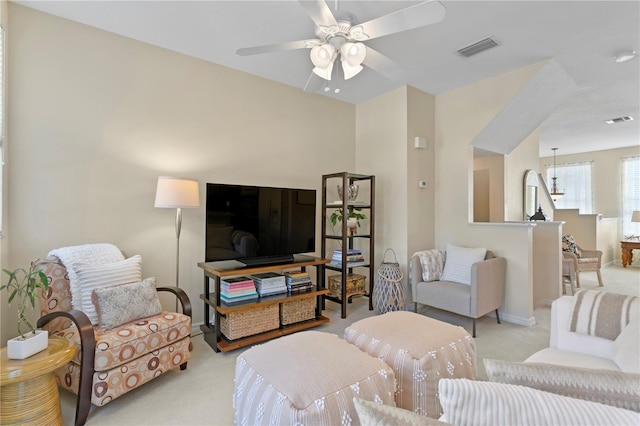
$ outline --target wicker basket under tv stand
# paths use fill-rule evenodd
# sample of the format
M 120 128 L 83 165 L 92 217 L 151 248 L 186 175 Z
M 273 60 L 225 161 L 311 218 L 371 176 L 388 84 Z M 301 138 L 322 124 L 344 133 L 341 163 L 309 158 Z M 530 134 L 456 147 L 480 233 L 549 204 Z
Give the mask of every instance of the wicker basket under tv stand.
M 308 256 L 296 256 L 293 262 L 281 264 L 247 267 L 236 261 L 201 262 L 197 265 L 204 270 L 204 294 L 199 295 L 204 303 L 204 324 L 200 327 L 204 334 L 204 340 L 217 352 L 225 352 L 252 345 L 271 339 L 318 326 L 329 322 L 328 318 L 321 315 L 322 311 L 322 296 L 330 291 L 324 287 L 323 277 L 324 273 L 324 266 L 330 260 Z M 258 299 L 257 301 L 235 306 L 228 306 L 220 302 L 220 282 L 222 278 L 293 269 L 305 270 L 309 266 L 314 266 L 316 270 L 316 286 L 314 290 L 301 293 L 276 295 Z M 222 333 L 219 326 L 222 316 L 236 312 L 240 312 L 276 304 L 280 304 L 307 298 L 316 298 L 316 307 L 315 318 L 287 325 L 282 325 L 278 328 L 253 335 L 232 340 L 228 340 Z M 215 318 L 213 325 L 210 320 L 210 307 L 214 308 Z M 214 288 L 211 292 L 210 279 L 214 281 Z

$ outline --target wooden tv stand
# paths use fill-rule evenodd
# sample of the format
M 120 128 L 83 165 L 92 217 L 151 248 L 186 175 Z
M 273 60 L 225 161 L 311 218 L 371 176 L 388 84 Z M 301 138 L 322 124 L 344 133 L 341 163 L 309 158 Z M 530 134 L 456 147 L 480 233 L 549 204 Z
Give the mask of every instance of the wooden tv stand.
M 255 266 L 248 267 L 235 260 L 212 262 L 199 262 L 198 266 L 204 270 L 204 293 L 200 297 L 204 303 L 204 324 L 200 327 L 204 334 L 204 340 L 217 352 L 225 352 L 248 346 L 271 339 L 318 326 L 329 322 L 329 319 L 321 315 L 323 296 L 330 291 L 323 286 L 324 280 L 324 265 L 331 262 L 327 259 L 318 258 L 307 256 L 295 257 L 293 262 L 282 264 Z M 220 284 L 221 278 L 292 269 L 298 269 L 305 271 L 307 266 L 316 266 L 316 290 L 292 294 L 284 294 L 260 298 L 256 301 L 234 306 L 225 305 L 220 299 Z M 316 314 L 314 319 L 304 321 L 288 325 L 281 325 L 276 329 L 229 341 L 222 333 L 219 326 L 221 316 L 228 314 L 301 299 L 306 299 L 316 297 Z M 210 320 L 210 307 L 214 308 L 215 316 L 214 325 Z M 210 291 L 210 279 L 214 280 L 214 292 Z

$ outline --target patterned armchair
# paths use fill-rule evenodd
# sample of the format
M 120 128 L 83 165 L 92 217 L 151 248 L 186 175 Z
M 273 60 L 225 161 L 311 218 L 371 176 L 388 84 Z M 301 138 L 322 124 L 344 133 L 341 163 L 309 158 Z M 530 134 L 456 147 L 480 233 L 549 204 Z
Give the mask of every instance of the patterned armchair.
M 72 308 L 72 298 L 68 271 L 58 258 L 50 256 L 43 270 L 51 282 L 47 294 L 41 293 L 40 305 L 41 317 L 38 322 L 38 327 L 47 329 L 50 334 L 66 338 L 79 348 L 72 362 L 55 370 L 56 379 L 60 386 L 78 395 L 75 425 L 83 425 L 86 421 L 92 404 L 102 406 L 131 390 L 174 368 L 186 369 L 192 348 L 190 337 L 191 329 L 191 304 L 185 292 L 177 287 L 158 287 L 157 292 L 170 292 L 179 299 L 183 314 L 164 311 L 155 315 L 134 320 L 106 330 L 102 328 L 103 323 L 94 326 L 85 312 Z M 137 304 L 131 303 L 132 309 Z
M 601 271 L 601 265 L 602 251 L 598 250 L 586 250 L 579 246 L 575 241 L 573 235 L 569 234 L 562 237 L 562 242 L 563 258 L 571 261 L 576 281 L 576 287 L 580 289 L 580 272 L 590 271 L 592 272 L 596 272 L 599 285 L 601 288 L 603 285 Z

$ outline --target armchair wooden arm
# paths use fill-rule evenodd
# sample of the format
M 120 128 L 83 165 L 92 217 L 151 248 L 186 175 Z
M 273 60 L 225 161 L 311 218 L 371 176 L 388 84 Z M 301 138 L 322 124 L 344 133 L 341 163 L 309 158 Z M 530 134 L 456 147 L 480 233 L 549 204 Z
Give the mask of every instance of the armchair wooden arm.
M 41 328 L 51 321 L 57 318 L 62 317 L 70 319 L 75 325 L 79 332 L 81 344 L 80 356 L 81 364 L 75 422 L 75 426 L 81 426 L 85 424 L 91 407 L 91 396 L 95 356 L 95 336 L 93 327 L 89 319 L 82 311 L 72 309 L 68 311 L 58 311 L 50 313 L 40 318 L 37 322 L 37 327 Z
M 191 305 L 190 300 L 186 292 L 178 287 L 172 286 L 168 286 L 166 287 L 158 287 L 156 290 L 159 292 L 169 292 L 175 295 L 178 299 L 182 308 L 182 312 L 187 316 L 192 317 L 192 309 Z

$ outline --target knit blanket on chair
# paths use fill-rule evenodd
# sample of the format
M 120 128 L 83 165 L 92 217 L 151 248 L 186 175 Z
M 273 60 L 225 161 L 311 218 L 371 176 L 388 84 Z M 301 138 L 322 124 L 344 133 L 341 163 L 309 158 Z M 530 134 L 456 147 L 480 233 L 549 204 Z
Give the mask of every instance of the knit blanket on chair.
M 634 316 L 638 315 L 640 307 L 640 299 L 636 296 L 632 296 L 595 290 L 578 290 L 575 295 L 570 327 L 570 331 L 582 334 L 595 336 L 611 340 L 615 340 L 623 329 Z
M 114 245 L 106 243 L 100 243 L 96 244 L 89 244 L 65 247 L 55 249 L 49 252 L 49 256 L 54 256 L 58 257 L 67 270 L 69 280 L 72 299 L 72 306 L 76 309 L 82 310 L 82 300 L 80 284 L 75 270 L 73 265 L 86 264 L 100 264 L 117 262 L 124 260 L 124 256 L 120 250 Z

